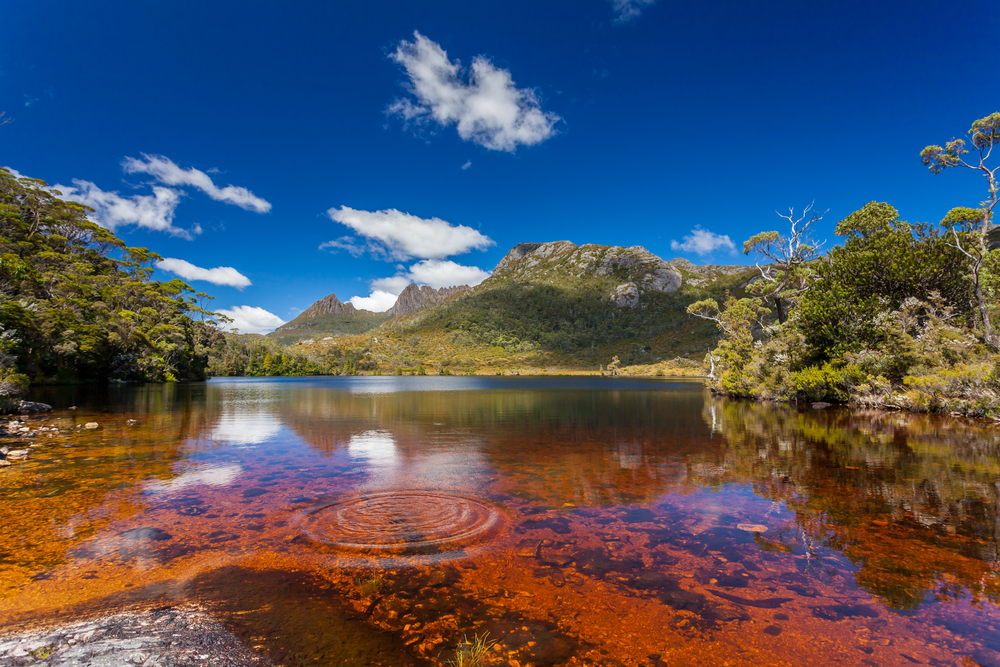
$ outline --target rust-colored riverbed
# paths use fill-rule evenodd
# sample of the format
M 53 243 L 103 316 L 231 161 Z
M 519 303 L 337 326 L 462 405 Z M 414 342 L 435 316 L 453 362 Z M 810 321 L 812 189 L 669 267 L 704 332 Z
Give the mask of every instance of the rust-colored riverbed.
M 26 434 L 3 444 L 32 450 L 28 458 L 0 469 L 0 628 L 11 632 L 23 626 L 137 606 L 160 607 L 193 600 L 208 607 L 249 644 L 283 665 L 423 665 L 472 658 L 467 640 L 488 647 L 480 665 L 1000 665 L 999 430 L 986 424 L 888 413 L 765 406 L 714 399 L 697 383 L 657 380 L 373 377 L 357 378 L 217 380 L 198 385 L 53 390 L 35 397 L 57 406 L 53 415 L 25 419 Z

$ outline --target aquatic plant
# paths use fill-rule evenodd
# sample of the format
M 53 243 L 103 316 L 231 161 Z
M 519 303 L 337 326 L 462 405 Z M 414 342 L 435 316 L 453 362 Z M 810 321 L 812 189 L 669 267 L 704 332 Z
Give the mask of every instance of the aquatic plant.
M 357 577 L 354 581 L 355 585 L 358 586 L 359 592 L 363 597 L 370 597 L 378 592 L 385 583 L 385 579 L 384 574 L 380 572 L 376 572 L 367 577 Z
M 497 642 L 488 639 L 489 633 L 487 630 L 481 637 L 475 633 L 472 641 L 468 640 L 467 636 L 463 636 L 463 640 L 459 644 L 456 650 L 456 657 L 445 664 L 455 667 L 479 667 L 486 664 L 490 651 Z

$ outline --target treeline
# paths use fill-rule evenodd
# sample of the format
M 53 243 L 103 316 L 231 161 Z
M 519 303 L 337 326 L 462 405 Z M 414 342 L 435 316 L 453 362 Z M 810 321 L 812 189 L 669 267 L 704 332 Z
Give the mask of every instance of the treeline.
M 988 199 L 977 208 L 955 207 L 937 225 L 907 223 L 889 204 L 872 202 L 838 223 L 835 232 L 844 242 L 824 256 L 809 238 L 811 225 L 822 216 L 787 216 L 789 233 L 765 232 L 746 240 L 744 251 L 764 259 L 759 279 L 750 285 L 748 298 L 700 301 L 689 306 L 689 313 L 715 321 L 722 334 L 718 347 L 706 358 L 712 386 L 720 394 L 761 399 L 850 402 L 855 404 L 1000 417 L 1000 347 L 993 325 L 1000 286 L 1000 252 L 994 249 L 992 215 L 1000 193 L 995 175 L 986 164 L 993 146 L 1000 143 L 1000 112 L 973 123 L 968 150 L 964 140 L 953 140 L 944 147 L 928 146 L 920 156 L 933 173 L 958 166 L 982 173 L 988 180 Z
M 129 247 L 110 231 L 87 219 L 92 210 L 80 204 L 60 199 L 42 180 L 15 177 L 10 171 L 0 168 L 0 404 L 22 394 L 30 383 L 137 382 L 203 380 L 208 376 L 260 376 L 352 374 L 373 369 L 363 349 L 333 351 L 314 359 L 260 336 L 225 333 L 218 328 L 217 316 L 205 307 L 212 297 L 195 291 L 181 280 L 158 281 L 151 278 L 158 255 L 146 249 Z
M 86 382 L 113 379 L 128 381 L 204 380 L 210 349 L 221 341 L 222 335 L 201 303 L 208 295 L 197 294 L 181 280 L 162 282 L 151 279 L 153 263 L 161 258 L 144 248 L 130 248 L 112 233 L 87 219 L 90 208 L 57 198 L 41 180 L 14 177 L 8 170 L 0 168 L 0 382 L 6 395 L 12 395 L 29 382 Z
M 367 347 L 343 349 L 335 346 L 320 356 L 311 356 L 299 351 L 285 347 L 270 338 L 254 335 L 238 335 L 226 333 L 212 349 L 209 357 L 208 374 L 212 376 L 298 376 L 321 375 L 351 375 L 377 370 L 377 364 L 371 360 Z

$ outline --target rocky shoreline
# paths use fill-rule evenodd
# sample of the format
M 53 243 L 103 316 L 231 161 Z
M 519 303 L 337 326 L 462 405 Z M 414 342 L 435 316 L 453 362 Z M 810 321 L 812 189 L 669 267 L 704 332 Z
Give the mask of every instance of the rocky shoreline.
M 126 665 L 146 667 L 177 667 L 200 666 L 223 667 L 273 667 L 274 663 L 267 658 L 254 652 L 203 610 L 190 606 L 161 608 L 142 612 L 126 612 L 55 627 L 38 628 L 16 634 L 0 634 L 0 667 L 120 667 Z

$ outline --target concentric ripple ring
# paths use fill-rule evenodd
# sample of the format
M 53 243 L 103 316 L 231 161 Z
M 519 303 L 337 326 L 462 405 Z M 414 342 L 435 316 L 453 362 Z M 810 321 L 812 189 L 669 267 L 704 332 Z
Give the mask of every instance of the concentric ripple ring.
M 341 499 L 314 509 L 305 517 L 302 528 L 306 535 L 316 541 L 338 549 L 376 554 L 401 554 L 436 553 L 462 549 L 491 537 L 502 525 L 502 513 L 487 501 L 455 493 L 412 490 L 368 493 Z

